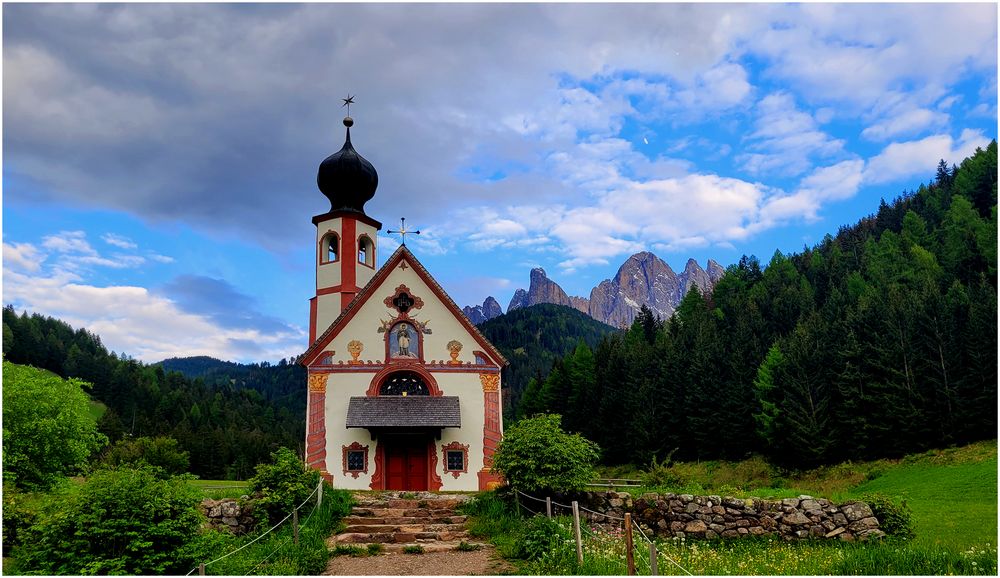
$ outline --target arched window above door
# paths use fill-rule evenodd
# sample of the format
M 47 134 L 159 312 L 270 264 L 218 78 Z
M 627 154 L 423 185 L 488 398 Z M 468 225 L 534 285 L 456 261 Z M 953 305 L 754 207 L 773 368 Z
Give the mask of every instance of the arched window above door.
M 379 389 L 379 396 L 386 396 L 397 395 L 408 396 L 426 396 L 430 395 L 430 390 L 422 377 L 417 373 L 410 371 L 399 371 L 391 374 L 384 380 Z

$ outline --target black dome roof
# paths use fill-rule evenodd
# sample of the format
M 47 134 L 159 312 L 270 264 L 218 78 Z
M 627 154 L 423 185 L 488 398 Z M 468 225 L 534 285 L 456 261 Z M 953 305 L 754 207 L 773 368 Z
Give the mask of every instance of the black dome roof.
M 320 164 L 317 177 L 318 187 L 331 202 L 331 211 L 348 210 L 364 213 L 364 204 L 374 196 L 378 183 L 378 175 L 373 165 L 363 157 L 353 148 L 350 137 L 350 131 L 353 121 L 349 116 L 343 120 L 347 130 L 345 143 L 339 151 L 329 156 Z

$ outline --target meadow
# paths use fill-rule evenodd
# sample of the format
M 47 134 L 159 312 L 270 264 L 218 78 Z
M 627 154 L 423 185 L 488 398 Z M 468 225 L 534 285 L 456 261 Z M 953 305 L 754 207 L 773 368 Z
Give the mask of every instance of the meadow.
M 740 462 L 676 463 L 656 473 L 674 483 L 628 489 L 637 494 L 650 491 L 724 494 L 776 498 L 806 494 L 841 501 L 879 494 L 910 510 L 913 538 L 895 537 L 872 543 L 846 543 L 835 541 L 786 542 L 770 539 L 696 541 L 683 539 L 657 540 L 659 575 L 709 574 L 714 575 L 946 575 L 997 575 L 997 453 L 996 440 L 958 448 L 936 450 L 900 459 L 840 464 L 803 472 L 778 472 L 757 458 Z M 625 575 L 625 542 L 620 528 L 584 528 L 584 564 L 577 565 L 569 517 L 558 517 L 552 522 L 517 514 L 517 506 L 495 495 L 486 495 L 471 509 L 473 534 L 491 539 L 500 555 L 512 561 L 524 574 Z M 638 574 L 650 574 L 648 542 L 635 532 L 635 556 Z M 602 470 L 601 476 L 648 478 L 648 472 L 620 468 Z

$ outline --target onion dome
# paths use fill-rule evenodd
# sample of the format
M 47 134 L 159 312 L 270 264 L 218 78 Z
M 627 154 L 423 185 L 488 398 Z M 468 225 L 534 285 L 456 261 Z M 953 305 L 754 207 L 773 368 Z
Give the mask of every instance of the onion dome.
M 353 124 L 353 119 L 349 116 L 342 121 L 347 128 L 346 139 L 342 149 L 328 157 L 320 164 L 317 177 L 317 183 L 320 190 L 331 202 L 331 211 L 342 210 L 356 211 L 364 214 L 363 205 L 374 196 L 378 183 L 378 176 L 374 166 L 353 148 L 350 137 L 350 128 Z

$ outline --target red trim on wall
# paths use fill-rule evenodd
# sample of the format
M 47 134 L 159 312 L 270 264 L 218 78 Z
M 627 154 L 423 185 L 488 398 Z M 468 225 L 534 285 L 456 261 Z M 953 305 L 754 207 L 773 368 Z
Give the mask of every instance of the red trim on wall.
M 310 368 L 310 373 L 368 373 L 380 371 L 387 367 L 398 369 L 399 363 L 386 364 L 379 360 L 374 361 L 370 360 L 366 361 L 359 360 L 359 364 L 352 364 L 339 359 L 335 365 L 318 364 L 318 359 L 322 358 L 321 354 Z M 474 373 L 478 374 L 489 373 L 497 374 L 498 370 L 493 366 L 477 366 L 473 365 L 461 366 L 449 366 L 436 363 L 428 363 L 420 366 L 425 370 L 437 373 Z
M 309 299 L 310 304 L 309 325 L 309 343 L 310 345 L 314 343 L 316 339 L 317 321 L 317 296 Z
M 309 467 L 323 472 L 327 471 L 326 459 L 325 400 L 325 391 L 310 391 L 309 392 L 309 411 L 307 433 L 306 462 Z
M 502 483 L 502 478 L 491 471 L 493 457 L 502 437 L 501 423 L 499 382 L 493 387 L 487 387 L 484 381 L 484 410 L 483 467 L 478 474 L 479 480 L 479 489 L 483 491 Z
M 425 370 L 419 363 L 413 362 L 397 362 L 386 366 L 376 373 L 371 380 L 369 388 L 366 392 L 366 396 L 371 397 L 378 396 L 378 392 L 381 385 L 390 374 L 400 371 L 413 371 L 423 378 L 427 386 L 431 396 L 442 396 L 443 394 L 432 374 Z
M 343 288 L 343 284 L 339 284 L 334 286 L 323 288 L 317 290 L 317 295 L 324 295 L 336 293 L 340 293 Z
M 384 477 L 385 473 L 384 458 L 384 443 L 380 440 L 376 440 L 375 445 L 374 470 L 370 484 L 370 489 L 375 490 L 385 490 L 385 481 Z
M 345 255 L 353 255 L 352 259 L 341 258 L 341 284 L 343 293 L 349 293 L 351 298 L 357 293 L 357 250 L 356 229 L 357 223 L 353 218 L 345 217 L 342 220 L 342 227 L 343 237 L 342 241 L 343 249 Z M 347 303 L 351 300 L 345 296 L 341 304 L 341 311 L 345 308 Z
M 428 447 L 427 451 L 428 455 L 428 491 L 439 491 L 443 485 L 442 478 L 436 473 L 437 459 L 437 455 L 435 449 L 434 439 L 432 438 L 428 440 Z

